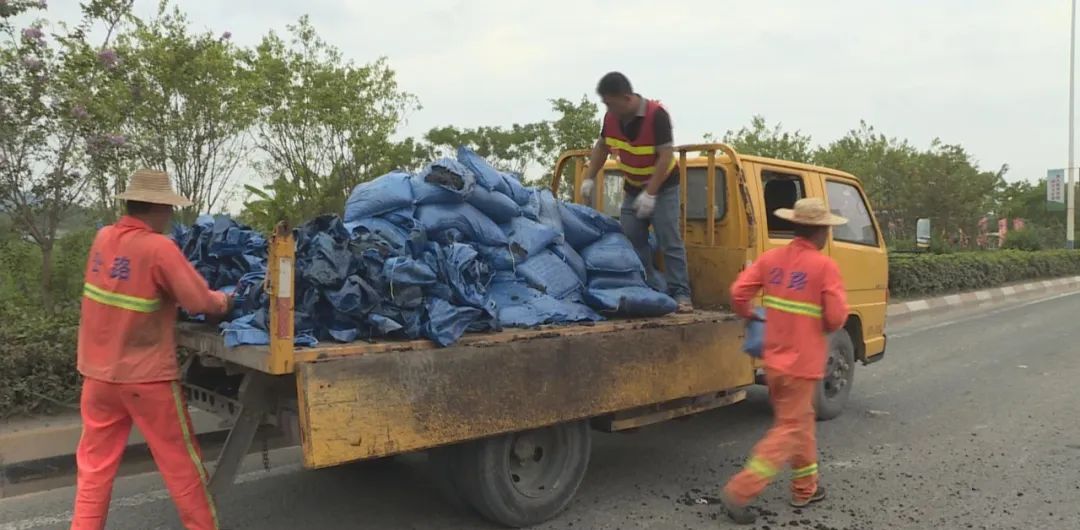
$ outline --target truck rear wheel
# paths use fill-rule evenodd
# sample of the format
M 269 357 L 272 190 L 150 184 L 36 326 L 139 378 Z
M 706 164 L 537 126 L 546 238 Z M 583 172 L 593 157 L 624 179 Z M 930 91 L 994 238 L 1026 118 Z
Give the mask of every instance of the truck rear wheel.
M 575 494 L 586 472 L 591 451 L 591 430 L 587 421 L 578 421 L 476 441 L 462 446 L 456 471 L 461 474 L 455 480 L 468 503 L 487 519 L 506 526 L 516 528 L 531 526 L 551 519 L 564 510 Z
M 817 420 L 830 420 L 840 415 L 845 407 L 853 385 L 855 362 L 854 345 L 849 333 L 842 329 L 829 335 L 829 352 L 824 377 L 818 386 L 815 397 L 815 407 Z

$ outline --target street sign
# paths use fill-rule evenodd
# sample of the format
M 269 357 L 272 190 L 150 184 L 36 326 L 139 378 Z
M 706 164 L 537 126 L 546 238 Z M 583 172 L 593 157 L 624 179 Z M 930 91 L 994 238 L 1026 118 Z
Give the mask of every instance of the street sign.
M 1064 205 L 1066 201 L 1065 196 L 1065 176 L 1064 169 L 1051 169 L 1047 171 L 1047 195 L 1046 200 L 1051 206 L 1060 204 Z

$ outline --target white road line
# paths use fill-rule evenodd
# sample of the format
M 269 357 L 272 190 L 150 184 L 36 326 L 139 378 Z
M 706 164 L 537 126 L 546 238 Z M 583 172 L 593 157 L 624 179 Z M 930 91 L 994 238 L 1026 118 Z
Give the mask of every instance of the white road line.
M 0 530 L 30 530 L 47 526 L 68 525 L 74 514 L 70 511 L 60 513 L 0 524 Z M 170 499 L 169 493 L 165 490 L 157 490 L 146 493 L 136 494 L 113 500 L 111 504 L 112 510 L 119 507 L 131 508 Z M 242 474 L 237 477 L 236 484 L 249 483 L 294 473 L 303 470 L 302 466 L 297 463 L 274 468 L 268 471 L 259 471 Z
M 1023 308 L 1029 306 L 1079 294 L 1080 291 L 1073 291 L 1039 299 L 1028 301 L 1021 304 L 1013 305 L 961 318 L 936 323 L 902 332 L 888 334 L 889 339 L 907 337 L 915 334 L 961 323 L 979 319 Z M 6 530 L 6 529 L 0 526 L 0 530 Z

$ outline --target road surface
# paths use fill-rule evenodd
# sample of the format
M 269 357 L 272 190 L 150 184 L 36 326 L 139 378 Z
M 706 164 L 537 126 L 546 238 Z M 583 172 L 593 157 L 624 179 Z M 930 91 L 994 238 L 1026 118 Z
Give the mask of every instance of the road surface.
M 778 483 L 757 503 L 762 512 L 757 529 L 1080 529 L 1080 361 L 1078 357 L 1080 296 L 1072 295 L 949 322 L 938 319 L 891 328 L 886 361 L 858 369 L 851 404 L 842 417 L 819 425 L 822 478 L 829 491 L 828 501 L 800 512 L 786 506 L 786 488 Z M 727 527 L 718 507 L 706 502 L 737 469 L 770 420 L 763 394 L 755 391 L 746 403 L 627 434 L 596 434 L 590 472 L 569 511 L 540 529 L 689 529 Z M 411 456 L 387 462 L 302 472 L 295 464 L 295 451 L 275 452 L 271 472 L 250 471 L 219 505 L 225 529 L 424 529 L 439 530 L 492 528 L 488 524 L 445 503 L 427 482 L 423 456 Z M 125 530 L 179 528 L 174 511 L 155 474 L 118 480 L 109 528 Z M 62 488 L 0 501 L 0 530 L 66 529 L 73 489 Z

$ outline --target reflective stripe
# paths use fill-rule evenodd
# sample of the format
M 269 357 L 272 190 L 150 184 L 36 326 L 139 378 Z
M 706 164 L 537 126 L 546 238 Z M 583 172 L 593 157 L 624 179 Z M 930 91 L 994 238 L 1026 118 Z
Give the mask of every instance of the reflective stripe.
M 654 145 L 634 146 L 625 141 L 611 137 L 605 137 L 605 143 L 610 147 L 625 151 L 628 153 L 635 155 L 654 155 L 656 150 Z
M 160 299 L 149 299 L 126 295 L 106 290 L 93 285 L 89 283 L 84 283 L 84 288 L 83 295 L 88 298 L 98 303 L 132 311 L 146 313 L 151 313 L 157 311 L 161 305 Z
M 818 470 L 818 464 L 814 463 L 804 467 L 795 469 L 793 471 L 793 478 L 797 479 L 809 477 L 817 474 Z
M 636 167 L 630 166 L 620 161 L 617 163 L 619 170 L 620 170 L 627 174 L 639 176 L 650 176 L 654 173 L 655 169 L 654 165 L 643 167 Z M 670 164 L 669 171 L 674 169 L 677 164 L 677 162 L 673 159 Z
M 778 470 L 769 463 L 760 457 L 754 456 L 746 464 L 745 469 L 763 479 L 771 479 L 777 475 Z
M 176 410 L 185 444 L 190 457 L 198 472 L 202 486 L 214 523 L 214 528 L 218 529 L 218 519 L 215 504 L 208 488 L 209 482 L 205 468 L 196 450 L 188 424 L 187 416 L 181 395 L 179 383 L 174 380 L 171 384 Z
M 793 314 L 812 317 L 820 319 L 822 316 L 822 308 L 814 304 L 790 300 L 774 296 L 766 295 L 763 301 L 765 307 Z

